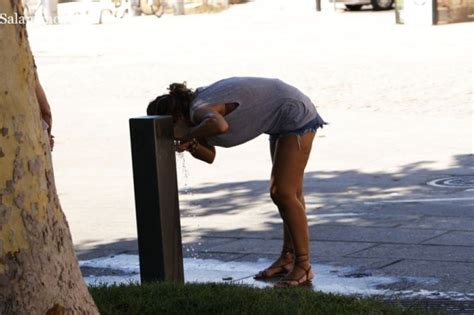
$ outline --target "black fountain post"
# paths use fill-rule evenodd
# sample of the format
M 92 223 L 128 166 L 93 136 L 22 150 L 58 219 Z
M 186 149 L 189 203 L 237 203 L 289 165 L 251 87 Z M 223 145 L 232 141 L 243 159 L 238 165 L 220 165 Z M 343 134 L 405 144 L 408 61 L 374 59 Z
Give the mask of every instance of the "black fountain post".
M 184 282 L 183 262 L 178 194 L 173 132 L 173 121 L 171 116 L 148 116 L 130 119 L 130 129 L 135 198 L 138 238 L 141 283 L 155 281 L 169 281 Z

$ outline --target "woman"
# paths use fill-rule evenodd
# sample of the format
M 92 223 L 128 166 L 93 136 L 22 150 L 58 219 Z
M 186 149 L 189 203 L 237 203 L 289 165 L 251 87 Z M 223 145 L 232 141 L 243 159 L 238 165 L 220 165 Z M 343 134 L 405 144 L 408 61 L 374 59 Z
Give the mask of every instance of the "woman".
M 147 115 L 172 115 L 175 121 L 174 134 L 175 138 L 180 141 L 175 150 L 181 152 L 187 150 L 196 158 L 209 163 L 213 162 L 216 153 L 215 146 L 230 147 L 241 144 L 265 133 L 270 135 L 270 151 L 273 164 L 270 183 L 270 194 L 284 222 L 283 245 L 280 257 L 267 268 L 255 275 L 255 279 L 263 280 L 284 276 L 275 286 L 280 287 L 298 286 L 309 283 L 314 276 L 311 267 L 309 252 L 309 237 L 303 192 L 303 182 L 304 170 L 310 154 L 313 140 L 317 129 L 325 124 L 317 112 L 311 100 L 297 89 L 277 79 L 246 77 L 234 77 L 218 81 L 208 86 L 199 88 L 194 92 L 188 89 L 185 84 L 170 84 L 169 94 L 159 96 L 148 105 Z

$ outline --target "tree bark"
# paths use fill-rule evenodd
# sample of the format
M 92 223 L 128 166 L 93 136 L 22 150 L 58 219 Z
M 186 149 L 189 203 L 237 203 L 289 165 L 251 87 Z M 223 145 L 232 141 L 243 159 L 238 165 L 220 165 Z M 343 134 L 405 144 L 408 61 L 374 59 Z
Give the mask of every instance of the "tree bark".
M 74 251 L 68 224 L 60 206 L 55 186 L 48 139 L 46 134 L 42 128 L 39 109 L 35 93 L 35 73 L 25 25 L 20 23 L 0 25 L 0 228 L 0 314 L 99 314 L 83 280 Z M 22 16 L 23 10 L 19 0 L 0 0 L 0 12 L 12 16 Z

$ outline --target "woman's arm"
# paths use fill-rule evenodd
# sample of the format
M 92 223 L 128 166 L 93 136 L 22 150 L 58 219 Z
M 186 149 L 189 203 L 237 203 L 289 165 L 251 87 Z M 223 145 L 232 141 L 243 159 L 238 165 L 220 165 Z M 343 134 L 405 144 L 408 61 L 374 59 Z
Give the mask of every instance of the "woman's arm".
M 35 91 L 37 99 L 40 109 L 41 115 L 43 119 L 48 125 L 48 133 L 51 134 L 52 124 L 52 116 L 50 106 L 43 88 L 40 82 L 38 77 L 36 75 L 35 86 Z
M 215 104 L 203 108 L 199 108 L 197 111 L 192 113 L 194 120 L 197 124 L 195 127 L 190 127 L 183 121 L 178 121 L 175 125 L 175 138 L 181 140 L 189 140 L 195 138 L 199 138 L 199 139 L 222 134 L 228 131 L 229 126 L 223 115 L 225 108 L 225 104 Z
M 202 139 L 198 140 L 194 139 L 189 141 L 184 142 L 177 146 L 176 150 L 179 152 L 188 151 L 194 157 L 210 164 L 214 161 L 216 153 L 215 147 L 207 144 L 206 140 Z
M 54 143 L 54 137 L 51 133 L 52 127 L 52 116 L 50 106 L 43 88 L 39 80 L 37 73 L 35 73 L 35 92 L 41 113 L 41 117 L 47 125 L 47 132 L 49 137 L 50 147 L 53 151 Z
M 194 157 L 210 164 L 214 161 L 216 155 L 216 151 L 214 146 L 209 145 L 204 139 L 199 139 L 201 140 L 196 140 L 196 144 L 192 149 L 192 151 L 190 151 L 191 155 Z

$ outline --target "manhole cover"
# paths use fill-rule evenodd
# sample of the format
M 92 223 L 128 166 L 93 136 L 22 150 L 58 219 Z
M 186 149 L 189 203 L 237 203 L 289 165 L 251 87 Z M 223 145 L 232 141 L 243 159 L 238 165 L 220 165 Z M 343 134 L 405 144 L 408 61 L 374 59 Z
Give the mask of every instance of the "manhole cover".
M 474 176 L 471 176 L 467 175 L 465 176 L 457 176 L 441 178 L 433 180 L 427 183 L 428 185 L 436 187 L 459 188 L 474 188 Z

